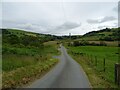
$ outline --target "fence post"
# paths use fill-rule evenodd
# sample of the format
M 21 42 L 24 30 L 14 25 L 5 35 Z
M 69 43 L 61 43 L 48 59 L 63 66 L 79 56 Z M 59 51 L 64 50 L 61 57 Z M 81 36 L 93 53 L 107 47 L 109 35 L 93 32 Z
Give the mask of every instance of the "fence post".
M 115 64 L 115 84 L 117 84 L 117 64 Z
M 104 73 L 106 68 L 105 67 L 105 57 L 104 60 Z
M 88 53 L 87 60 L 88 65 L 90 65 L 89 62 L 89 55 Z
M 91 66 L 93 62 L 92 59 L 92 54 L 91 56 Z
M 115 66 L 115 85 L 116 83 L 119 87 L 120 85 L 120 64 L 116 63 Z
M 95 55 L 95 64 L 97 67 L 97 57 Z

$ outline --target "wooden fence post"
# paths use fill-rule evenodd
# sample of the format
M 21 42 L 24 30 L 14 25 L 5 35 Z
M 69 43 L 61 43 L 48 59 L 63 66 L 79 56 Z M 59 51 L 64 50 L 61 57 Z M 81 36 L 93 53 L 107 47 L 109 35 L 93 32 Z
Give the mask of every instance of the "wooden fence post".
M 91 57 L 91 66 L 93 63 L 92 58 L 92 54 Z
M 106 68 L 105 67 L 105 57 L 104 60 L 104 73 Z
M 95 64 L 97 67 L 97 57 L 95 55 Z
M 120 65 L 119 63 L 118 70 L 118 84 L 120 88 Z
M 118 64 L 115 64 L 115 82 L 119 87 L 120 85 L 120 64 L 116 63 Z

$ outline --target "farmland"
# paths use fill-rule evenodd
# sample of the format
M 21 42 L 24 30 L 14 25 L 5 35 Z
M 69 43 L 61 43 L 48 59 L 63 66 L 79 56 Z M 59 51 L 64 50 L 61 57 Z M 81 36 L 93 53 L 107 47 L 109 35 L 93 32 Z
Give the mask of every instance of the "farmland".
M 119 52 L 120 48 L 119 47 L 119 36 L 118 34 L 120 33 L 119 31 L 120 29 L 109 29 L 107 28 L 99 31 L 95 31 L 89 32 L 79 38 L 75 39 L 72 39 L 71 37 L 71 41 L 69 40 L 65 42 L 64 43 L 64 44 L 68 49 L 69 54 L 81 65 L 88 76 L 92 86 L 95 88 L 109 88 L 118 87 L 115 84 L 115 65 L 116 63 L 120 63 L 119 58 L 120 53 Z
M 95 70 L 96 73 L 97 71 L 98 75 L 99 76 L 103 78 L 103 80 L 110 82 L 108 83 L 112 83 L 111 86 L 112 84 L 114 88 L 114 66 L 116 62 L 117 64 L 119 59 L 118 56 L 118 47 L 114 47 L 98 46 L 79 46 L 77 47 L 69 47 L 69 52 L 73 57 L 73 59 L 74 57 L 76 61 L 84 66 L 84 64 L 87 64 L 89 69 L 90 68 L 91 68 Z M 99 85 L 94 85 L 97 84 L 97 82 L 95 83 L 94 81 L 94 84 L 91 82 L 93 85 L 93 87 L 99 87 Z M 104 70 L 104 58 L 105 60 L 105 73 Z M 106 87 L 104 84 L 102 87 Z M 87 73 L 90 71 L 85 72 Z M 110 86 L 110 84 L 107 85 Z M 97 63 L 96 61 L 97 58 Z M 89 78 L 91 78 L 90 76 Z
M 116 63 L 120 62 L 118 61 L 119 59 L 118 55 L 119 53 L 118 51 L 119 47 L 102 46 L 76 46 L 78 47 L 69 46 L 68 49 L 68 51 L 76 61 L 82 65 L 88 75 L 90 80 L 93 87 L 115 87 L 114 82 L 114 67 L 115 63 Z M 95 80 L 91 80 L 92 76 L 91 77 L 89 71 L 91 70 L 87 69 L 90 68 L 95 72 L 97 73 L 96 77 L 97 76 L 101 78 L 107 82 L 107 84 L 101 84 L 104 82 L 99 82 L 101 83 L 97 82 L 99 81 L 93 82 Z M 105 60 L 105 66 L 104 65 L 104 58 Z M 105 68 L 105 72 L 104 70 L 104 66 Z
M 2 87 L 5 88 L 12 88 L 21 87 L 24 85 L 26 85 L 35 80 L 42 77 L 44 75 L 53 67 L 60 61 L 52 56 L 56 56 L 61 54 L 60 53 L 58 49 L 60 44 L 62 43 L 68 50 L 68 52 L 83 68 L 88 77 L 91 84 L 93 88 L 110 88 L 117 87 L 114 82 L 115 77 L 114 74 L 114 65 L 119 62 L 119 42 L 118 44 L 119 38 L 116 34 L 118 29 L 106 29 L 99 31 L 94 31 L 86 34 L 82 36 L 83 35 L 73 36 L 60 36 L 48 35 L 25 31 L 12 29 L 3 29 L 3 37 L 2 42 L 3 40 L 2 47 L 2 70 L 3 74 L 2 79 L 3 77 L 3 83 Z

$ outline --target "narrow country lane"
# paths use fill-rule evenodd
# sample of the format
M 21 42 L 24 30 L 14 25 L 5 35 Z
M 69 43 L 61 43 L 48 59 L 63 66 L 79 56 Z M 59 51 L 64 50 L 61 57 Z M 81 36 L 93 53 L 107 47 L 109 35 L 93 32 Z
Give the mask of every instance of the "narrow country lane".
M 61 51 L 61 56 L 58 57 L 60 61 L 59 62 L 57 65 L 44 76 L 40 79 L 37 80 L 27 87 L 28 88 L 90 88 L 90 84 L 88 79 L 80 65 L 67 54 L 65 47 L 63 47 L 62 44 L 60 49 Z

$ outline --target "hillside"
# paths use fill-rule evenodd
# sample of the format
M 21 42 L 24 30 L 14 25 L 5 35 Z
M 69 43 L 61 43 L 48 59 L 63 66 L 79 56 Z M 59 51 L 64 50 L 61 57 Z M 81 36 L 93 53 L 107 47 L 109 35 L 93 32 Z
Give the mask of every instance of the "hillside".
M 1 29 L 4 37 L 4 34 L 13 34 L 21 38 L 21 37 L 25 36 L 34 37 L 40 38 L 38 39 L 42 42 L 50 41 L 51 39 L 51 41 L 56 40 L 71 40 L 69 39 L 74 40 L 79 40 L 94 41 L 119 41 L 120 39 L 119 34 L 120 36 L 120 28 L 113 28 L 111 29 L 108 28 L 104 29 L 96 31 L 92 31 L 87 33 L 83 35 L 79 35 L 65 36 L 58 36 L 47 34 L 43 34 L 32 32 L 25 31 L 21 30 L 11 29 Z
M 57 59 L 56 59 L 52 57 L 59 54 L 58 48 L 59 44 L 55 41 L 54 42 L 53 40 L 55 40 L 55 36 L 51 35 L 47 35 L 36 33 L 19 30 L 11 29 L 1 29 L 2 31 L 2 73 L 3 71 L 2 80 L 3 80 L 2 87 L 5 88 L 15 88 L 19 86 L 27 84 L 33 81 L 38 78 L 39 78 L 44 74 L 48 72 L 58 61 Z M 52 43 L 51 44 L 51 39 L 52 41 Z M 48 44 L 43 44 L 46 43 Z
M 58 37 L 57 36 L 48 34 L 43 34 L 32 32 L 25 31 L 16 29 L 0 29 L 2 30 L 2 34 L 5 35 L 10 35 L 11 34 L 16 36 L 19 37 L 27 36 L 32 37 L 37 37 L 43 42 L 49 41 L 50 40 L 54 40 Z
M 80 40 L 84 40 L 97 41 L 101 40 L 102 41 L 119 41 L 120 39 L 119 34 L 120 36 L 120 28 L 113 28 L 111 29 L 107 28 L 105 29 L 101 29 L 103 30 L 89 32 L 83 35 L 80 39 Z

